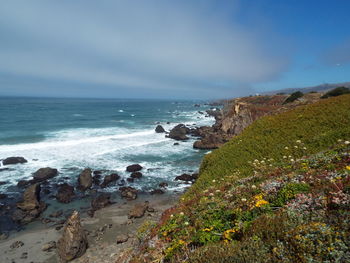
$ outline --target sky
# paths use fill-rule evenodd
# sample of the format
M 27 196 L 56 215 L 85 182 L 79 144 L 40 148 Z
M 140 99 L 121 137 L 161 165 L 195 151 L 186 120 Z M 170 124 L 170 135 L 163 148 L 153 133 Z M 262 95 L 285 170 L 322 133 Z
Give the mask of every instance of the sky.
M 242 96 L 266 91 L 311 86 L 319 84 L 350 81 L 350 0 L 197 0 L 86 0 L 3 0 L 0 4 L 0 96 L 84 97 L 97 98 L 121 98 L 210 99 Z

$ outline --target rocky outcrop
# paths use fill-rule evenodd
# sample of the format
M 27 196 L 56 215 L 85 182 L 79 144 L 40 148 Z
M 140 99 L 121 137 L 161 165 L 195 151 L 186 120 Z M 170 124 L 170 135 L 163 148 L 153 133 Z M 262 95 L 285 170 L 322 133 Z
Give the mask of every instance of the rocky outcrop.
M 194 142 L 193 147 L 193 148 L 198 149 L 210 150 L 211 149 L 216 149 L 218 148 L 229 140 L 229 136 L 228 135 L 221 132 L 216 133 L 212 132 L 214 133 L 209 133 L 204 135 L 202 139 Z
M 25 158 L 21 157 L 9 157 L 2 160 L 2 164 L 5 165 L 20 164 L 26 163 L 28 161 Z
M 114 173 L 115 174 L 111 174 L 104 177 L 104 181 L 102 182 L 101 187 L 104 188 L 110 184 L 117 181 L 120 177 L 119 175 Z
M 194 182 L 198 177 L 198 174 L 196 173 L 192 174 L 193 175 L 189 174 L 183 174 L 179 176 L 178 175 L 175 179 L 175 181 L 181 180 L 182 181 L 190 182 L 190 181 Z
M 158 133 L 164 133 L 165 131 L 165 130 L 161 125 L 157 125 L 155 129 L 155 132 Z
M 180 124 L 171 129 L 169 134 L 168 137 L 175 140 L 187 140 L 189 139 L 186 135 L 190 133 L 190 129 L 183 124 Z
M 25 191 L 23 195 L 23 201 L 17 203 L 16 206 L 17 208 L 13 214 L 12 217 L 15 222 L 23 224 L 26 224 L 34 220 L 46 209 L 47 205 L 43 202 L 40 201 L 40 192 L 41 188 L 39 184 L 35 184 L 30 186 L 25 190 Z
M 77 258 L 81 257 L 85 252 L 88 246 L 87 238 L 84 230 L 81 225 L 79 213 L 76 211 L 74 211 L 65 224 L 62 237 L 58 240 L 57 245 L 57 252 L 61 263 L 65 263 Z
M 146 202 L 142 204 L 136 204 L 130 211 L 128 215 L 129 220 L 130 219 L 134 218 L 138 218 L 143 217 L 148 208 L 149 204 L 146 200 Z
M 133 172 L 130 176 L 131 178 L 136 179 L 137 178 L 138 179 L 142 177 L 142 173 L 140 172 Z
M 58 170 L 53 168 L 47 167 L 45 168 L 41 168 L 36 171 L 33 175 L 33 179 L 35 183 L 42 182 L 52 178 L 58 175 Z
M 90 168 L 87 168 L 83 170 L 79 176 L 78 181 L 79 187 L 78 185 L 79 190 L 84 191 L 90 188 L 91 188 L 93 180 L 92 177 L 92 172 Z
M 133 200 L 135 200 L 137 197 L 137 192 L 138 192 L 135 188 L 131 187 L 121 187 L 119 188 L 121 195 L 121 197 L 126 199 L 130 201 Z
M 69 185 L 66 183 L 65 183 L 58 186 L 58 189 L 56 197 L 57 201 L 63 203 L 67 203 L 71 202 L 73 198 L 75 195 L 74 191 L 74 187 Z
M 127 166 L 126 171 L 129 172 L 136 172 L 141 170 L 144 168 L 140 165 L 138 164 L 135 164 Z

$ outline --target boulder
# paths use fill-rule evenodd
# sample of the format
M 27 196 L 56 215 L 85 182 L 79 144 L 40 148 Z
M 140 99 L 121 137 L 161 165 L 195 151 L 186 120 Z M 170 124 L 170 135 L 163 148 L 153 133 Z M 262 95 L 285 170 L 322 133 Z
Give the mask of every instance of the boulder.
M 57 169 L 52 168 L 48 167 L 44 168 L 41 168 L 36 171 L 33 175 L 33 179 L 34 183 L 42 182 L 49 179 L 54 177 L 57 176 L 58 172 Z
M 90 188 L 91 188 L 93 180 L 92 179 L 92 172 L 90 168 L 87 168 L 83 170 L 79 176 L 78 181 L 79 186 L 78 186 L 81 191 L 84 191 Z
M 56 197 L 57 201 L 63 203 L 68 203 L 72 201 L 72 199 L 75 195 L 74 191 L 74 187 L 67 184 L 68 183 L 64 183 L 60 185 L 59 184 Z
M 13 214 L 12 217 L 14 221 L 19 223 L 24 224 L 28 223 L 39 217 L 41 213 L 45 210 L 47 206 L 45 203 L 40 201 L 40 192 L 41 188 L 39 184 L 36 184 L 29 186 L 25 191 L 23 195 L 23 201 L 16 204 L 17 208 Z
M 114 173 L 115 174 L 111 174 L 104 177 L 104 181 L 102 182 L 101 187 L 104 188 L 110 184 L 111 183 L 116 181 L 121 177 L 118 174 Z
M 21 241 L 17 241 L 13 242 L 10 246 L 11 249 L 14 249 L 24 246 L 24 243 Z
M 224 136 L 220 134 L 217 134 L 213 133 L 211 134 L 205 135 L 202 139 L 194 142 L 193 147 L 193 148 L 198 149 L 202 149 L 206 150 L 215 149 L 219 148 L 219 147 L 228 141 L 228 139 Z
M 91 206 L 93 211 L 95 211 L 99 209 L 103 208 L 113 203 L 110 201 L 111 195 L 106 193 L 102 193 L 104 194 L 101 194 L 91 201 Z
M 122 234 L 121 234 L 117 236 L 116 239 L 117 244 L 124 243 L 128 241 L 128 235 Z
M 65 263 L 74 259 L 82 256 L 85 252 L 88 246 L 87 238 L 84 230 L 81 225 L 80 221 L 80 217 L 78 211 L 74 211 L 65 224 L 62 237 L 58 240 L 57 245 L 57 252 L 61 263 Z
M 158 133 L 164 133 L 165 131 L 165 130 L 161 125 L 157 125 L 155 129 L 155 132 Z
M 148 208 L 149 204 L 146 200 L 146 202 L 142 204 L 137 204 L 129 211 L 128 216 L 129 219 L 135 218 L 139 218 L 143 217 Z
M 56 243 L 55 241 L 51 241 L 47 243 L 42 246 L 42 251 L 49 252 L 54 249 L 56 248 Z
M 135 179 L 136 177 L 138 179 L 142 177 L 142 173 L 140 172 L 133 172 L 130 176 L 130 177 Z
M 2 164 L 5 165 L 20 164 L 26 163 L 28 161 L 25 158 L 21 157 L 9 157 L 7 158 L 3 160 L 2 159 Z
M 162 183 L 159 183 L 159 187 L 164 188 L 168 187 L 168 183 L 164 182 L 160 182 Z
M 158 194 L 164 194 L 165 193 L 164 190 L 160 189 L 155 189 L 150 192 L 151 195 Z
M 190 131 L 189 127 L 188 129 L 184 124 L 180 124 L 171 129 L 169 134 L 168 137 L 172 139 L 179 140 L 185 140 L 190 139 L 185 135 L 188 134 Z
M 136 172 L 142 170 L 143 168 L 141 165 L 137 164 L 133 164 L 128 166 L 127 165 L 126 171 L 131 172 Z
M 175 178 L 175 181 L 181 180 L 182 181 L 187 181 L 185 182 L 193 181 L 197 178 L 193 177 L 193 175 L 187 174 L 183 173 L 185 174 L 180 175 Z
M 120 187 L 119 189 L 121 193 L 121 197 L 126 199 L 130 201 L 131 200 L 135 200 L 137 197 L 137 190 L 135 188 L 131 187 Z

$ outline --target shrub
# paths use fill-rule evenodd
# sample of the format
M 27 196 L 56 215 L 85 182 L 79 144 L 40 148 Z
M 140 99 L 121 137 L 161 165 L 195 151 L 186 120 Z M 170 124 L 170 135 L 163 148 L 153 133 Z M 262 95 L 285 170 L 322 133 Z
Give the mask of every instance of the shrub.
M 278 192 L 277 197 L 273 202 L 273 205 L 276 206 L 282 207 L 283 206 L 290 200 L 295 198 L 297 194 L 307 192 L 309 191 L 310 187 L 308 184 L 300 183 L 288 183 Z
M 285 104 L 293 102 L 298 99 L 302 97 L 303 97 L 304 94 L 300 91 L 298 91 L 293 93 L 282 103 Z
M 346 94 L 349 94 L 350 93 L 350 89 L 345 87 L 339 87 L 329 91 L 322 96 L 321 97 L 322 99 L 332 97 L 338 96 Z

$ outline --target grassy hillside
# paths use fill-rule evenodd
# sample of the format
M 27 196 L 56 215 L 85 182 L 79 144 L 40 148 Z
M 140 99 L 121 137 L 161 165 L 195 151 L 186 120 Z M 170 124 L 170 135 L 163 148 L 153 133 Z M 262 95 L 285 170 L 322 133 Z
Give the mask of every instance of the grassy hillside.
M 170 262 L 216 262 L 350 262 L 350 142 L 350 94 L 324 100 L 277 115 L 263 118 L 255 122 L 241 134 L 219 149 L 206 156 L 201 166 L 199 179 L 182 198 L 178 206 L 168 211 L 163 217 L 160 223 L 144 241 L 141 255 L 136 257 L 134 262 L 160 262 L 164 260 Z

